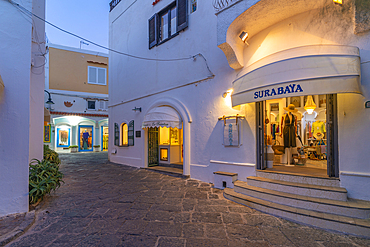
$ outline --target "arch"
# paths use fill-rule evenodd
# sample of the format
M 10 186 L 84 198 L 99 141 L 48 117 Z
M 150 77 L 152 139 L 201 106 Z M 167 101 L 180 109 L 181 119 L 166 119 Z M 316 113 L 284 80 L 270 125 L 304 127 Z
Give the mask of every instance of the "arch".
M 314 1 L 298 0 L 294 1 L 288 0 L 281 0 L 277 1 L 267 0 L 254 0 L 252 1 L 241 1 L 217 14 L 218 21 L 217 36 L 217 45 L 224 53 L 228 61 L 230 67 L 236 70 L 240 69 L 244 67 L 243 52 L 245 45 L 239 36 L 243 31 L 248 32 L 248 39 L 249 39 L 261 31 L 279 22 L 291 17 L 314 9 L 321 8 L 332 3 L 332 1 L 326 0 L 318 0 Z
M 191 151 L 190 138 L 190 131 L 192 120 L 191 114 L 190 113 L 185 105 L 177 99 L 168 97 L 164 97 L 156 100 L 151 104 L 145 112 L 146 115 L 151 109 L 156 107 L 163 106 L 167 106 L 171 107 L 176 110 L 182 119 L 183 125 L 183 175 L 189 176 L 190 174 Z M 148 158 L 147 135 L 145 135 L 144 146 L 144 162 L 143 167 L 147 167 L 148 163 Z

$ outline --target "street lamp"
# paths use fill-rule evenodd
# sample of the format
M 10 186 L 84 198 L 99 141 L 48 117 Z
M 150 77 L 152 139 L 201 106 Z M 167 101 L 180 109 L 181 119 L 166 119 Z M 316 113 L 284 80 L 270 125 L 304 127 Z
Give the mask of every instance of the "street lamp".
M 54 104 L 56 104 L 52 101 L 51 96 L 51 95 L 47 90 L 43 90 L 48 94 L 48 99 L 45 103 L 49 105 L 49 111 L 51 111 L 51 105 Z

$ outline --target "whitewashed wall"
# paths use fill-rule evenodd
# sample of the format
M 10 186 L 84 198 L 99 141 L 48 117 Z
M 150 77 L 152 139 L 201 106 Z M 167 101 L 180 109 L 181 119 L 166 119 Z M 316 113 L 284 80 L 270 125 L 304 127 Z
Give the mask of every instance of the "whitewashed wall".
M 43 93 L 40 88 L 39 77 L 42 77 L 41 86 L 42 89 L 44 79 L 42 74 L 38 76 L 32 74 L 31 65 L 31 60 L 36 54 L 34 49 L 36 44 L 32 44 L 32 22 L 30 18 L 25 16 L 7 1 L 0 1 L 0 22 L 7 25 L 0 25 L 0 50 L 2 51 L 0 59 L 0 73 L 5 85 L 4 89 L 0 93 L 0 187 L 2 188 L 0 192 L 0 216 L 28 211 L 28 165 L 31 158 L 42 158 L 42 153 Z M 33 7 L 38 15 L 43 16 L 44 6 L 44 0 L 27 1 L 15 1 L 31 11 Z M 35 22 L 37 31 L 43 33 L 43 23 Z M 38 58 L 33 61 L 37 66 L 41 62 Z M 30 111 L 30 108 L 36 108 L 41 106 L 41 109 L 34 109 Z M 39 36 L 42 42 L 43 35 Z M 41 133 L 41 139 L 37 135 Z
M 233 110 L 221 96 L 223 92 L 232 87 L 231 83 L 234 79 L 243 74 L 243 70 L 234 70 L 230 68 L 223 53 L 217 46 L 217 21 L 211 1 L 198 1 L 198 8 L 196 12 L 189 15 L 189 28 L 172 39 L 150 50 L 148 48 L 148 19 L 169 4 L 171 0 L 163 0 L 153 7 L 150 3 L 129 1 L 120 2 L 110 15 L 110 47 L 117 50 L 144 57 L 155 58 L 172 58 L 185 57 L 202 53 L 207 60 L 211 70 L 216 76 L 212 79 L 205 79 L 210 76 L 202 59 L 179 62 L 157 62 L 134 59 L 110 52 L 110 129 L 113 130 L 115 122 L 120 123 L 135 120 L 135 130 L 140 130 L 144 115 L 150 105 L 158 99 L 169 97 L 175 98 L 188 108 L 192 118 L 190 143 L 191 167 L 191 177 L 209 182 L 213 181 L 213 171 L 220 170 L 238 172 L 240 180 L 245 180 L 247 176 L 254 174 L 255 154 L 255 104 L 244 105 L 238 110 Z M 341 185 L 347 189 L 350 197 L 370 200 L 370 194 L 366 188 L 370 185 L 370 153 L 366 145 L 370 136 L 367 127 L 370 123 L 369 110 L 364 108 L 365 101 L 369 100 L 370 32 L 355 35 L 353 29 L 353 10 L 332 4 L 322 9 L 308 11 L 281 21 L 261 31 L 248 40 L 249 45 L 244 48 L 243 59 L 245 67 L 270 54 L 293 47 L 316 44 L 338 44 L 356 46 L 360 48 L 362 67 L 362 78 L 363 95 L 345 94 L 338 94 L 339 147 L 339 162 Z M 135 147 L 114 147 L 114 135 L 110 131 L 110 161 L 141 167 L 145 167 L 145 135 L 143 130 L 141 138 L 135 138 Z M 227 148 L 222 146 L 222 123 L 217 121 L 218 116 L 238 114 L 248 116 L 243 123 L 243 145 L 238 148 Z M 155 93 L 202 79 L 206 80 L 191 85 L 160 93 Z M 142 107 L 143 113 L 131 111 L 136 107 Z M 117 154 L 111 154 L 112 149 L 117 149 Z M 232 23 L 233 20 L 227 20 L 220 23 Z

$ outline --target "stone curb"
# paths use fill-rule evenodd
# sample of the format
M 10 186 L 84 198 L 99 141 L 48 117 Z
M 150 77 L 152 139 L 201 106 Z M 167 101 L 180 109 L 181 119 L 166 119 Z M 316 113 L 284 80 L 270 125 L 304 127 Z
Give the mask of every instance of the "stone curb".
M 3 246 L 4 246 L 9 243 L 13 240 L 17 238 L 23 234 L 34 224 L 35 220 L 35 210 L 31 211 L 26 214 L 24 219 L 23 222 L 12 231 L 9 233 L 5 234 L 5 235 L 0 237 L 0 247 Z

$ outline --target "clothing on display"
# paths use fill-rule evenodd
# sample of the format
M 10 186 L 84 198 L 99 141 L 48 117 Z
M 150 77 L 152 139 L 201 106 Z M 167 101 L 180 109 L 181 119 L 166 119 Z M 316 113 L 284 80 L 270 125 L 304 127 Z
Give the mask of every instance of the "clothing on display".
M 295 128 L 296 118 L 292 113 L 288 113 L 284 115 L 283 126 L 283 133 L 284 147 L 287 148 L 292 147 L 296 147 L 296 137 Z
M 326 132 L 325 123 L 322 121 L 315 121 L 312 125 L 312 132 L 313 136 L 317 139 L 321 139 L 319 138 L 317 138 L 317 134 L 320 133 L 322 134 Z

